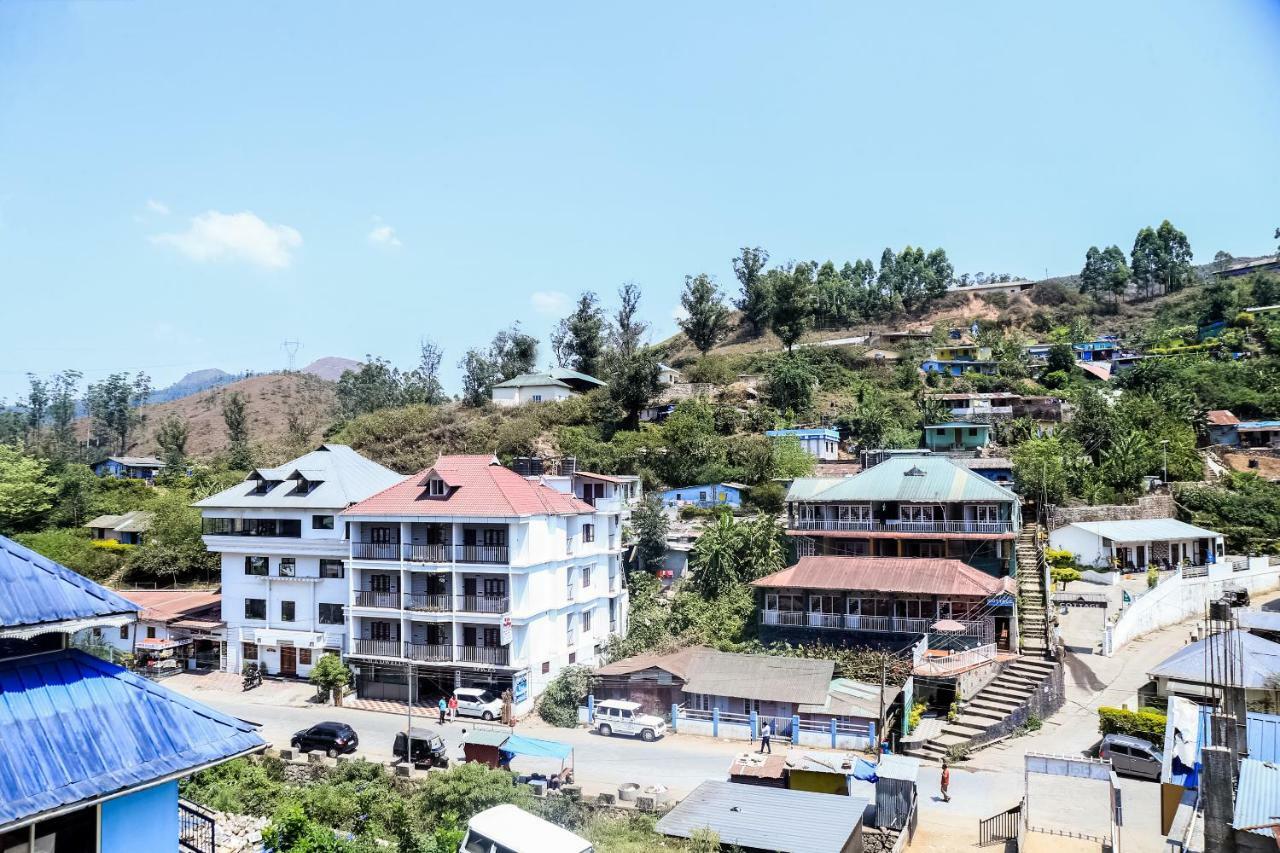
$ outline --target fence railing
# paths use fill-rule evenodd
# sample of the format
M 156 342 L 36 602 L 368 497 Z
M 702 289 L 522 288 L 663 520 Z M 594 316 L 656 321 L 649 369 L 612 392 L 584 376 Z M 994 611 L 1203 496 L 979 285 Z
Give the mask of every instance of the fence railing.
M 988 644 L 946 655 L 926 655 L 913 666 L 913 674 L 939 676 L 987 663 L 995 659 L 996 653 L 996 644 Z
M 460 545 L 455 547 L 455 560 L 459 562 L 493 564 L 508 564 L 508 545 Z
M 1192 578 L 1207 577 L 1209 569 L 1207 565 L 1184 565 L 1181 570 L 1182 577 L 1187 578 Z
M 1021 821 L 1024 801 L 1020 801 L 1017 805 L 1005 811 L 988 818 L 979 821 L 979 839 L 978 846 L 986 846 L 1011 840 L 1018 838 Z
M 191 853 L 214 853 L 216 846 L 216 824 L 213 816 L 197 806 L 184 800 L 178 800 L 179 818 L 179 830 L 178 839 L 179 849 Z
M 399 543 L 352 542 L 352 557 L 358 559 L 388 561 L 399 561 L 401 557 L 401 549 Z
M 433 594 L 411 593 L 404 595 L 404 608 L 409 610 L 424 611 L 449 611 L 451 602 L 451 596 L 447 594 Z
M 504 595 L 463 595 L 457 597 L 457 609 L 464 612 L 498 614 L 505 613 L 509 608 L 509 598 Z
M 447 563 L 451 561 L 451 546 L 447 544 L 412 544 L 404 546 L 402 558 L 411 562 L 434 563 Z
M 957 533 L 1002 534 L 1013 533 L 1013 521 L 943 520 L 931 521 L 873 520 L 794 519 L 788 523 L 792 529 L 811 530 L 919 533 Z
M 352 542 L 352 558 L 375 561 L 405 561 L 427 563 L 447 563 L 452 562 L 490 564 L 507 564 L 509 560 L 509 550 L 507 545 L 419 545 L 392 543 Z
M 401 657 L 401 646 L 399 640 L 381 640 L 356 638 L 354 642 L 356 654 L 397 658 Z
M 355 605 L 363 607 L 394 608 L 399 609 L 401 605 L 401 599 L 399 593 L 387 591 L 363 590 L 355 590 Z
M 447 644 L 428 644 L 406 643 L 404 647 L 404 656 L 412 660 L 429 661 L 450 661 L 452 657 L 452 646 Z
M 883 633 L 902 633 L 921 634 L 928 633 L 936 619 L 886 616 L 870 616 L 801 611 L 761 610 L 759 619 L 762 625 L 800 627 Z M 956 620 L 965 627 L 964 635 L 990 638 L 994 629 L 991 621 Z
M 466 662 L 481 663 L 504 666 L 508 664 L 510 651 L 507 646 L 457 646 L 459 661 Z

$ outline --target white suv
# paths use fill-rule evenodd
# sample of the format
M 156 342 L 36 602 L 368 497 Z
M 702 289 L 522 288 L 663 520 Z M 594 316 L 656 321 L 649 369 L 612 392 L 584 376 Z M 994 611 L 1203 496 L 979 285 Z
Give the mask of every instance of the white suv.
M 481 688 L 456 688 L 453 693 L 458 703 L 457 714 L 468 716 L 479 717 L 487 721 L 500 718 L 503 704 L 501 698 L 488 690 Z
M 595 717 L 593 727 L 600 735 L 609 736 L 616 734 L 638 735 L 643 741 L 650 742 L 665 734 L 666 724 L 660 717 L 641 713 L 641 704 L 636 702 L 616 700 L 607 700 L 595 704 Z

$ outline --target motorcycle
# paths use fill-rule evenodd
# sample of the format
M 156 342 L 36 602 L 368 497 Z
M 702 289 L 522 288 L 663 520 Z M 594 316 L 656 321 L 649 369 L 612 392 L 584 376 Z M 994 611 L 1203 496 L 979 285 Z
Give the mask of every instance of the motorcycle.
M 255 664 L 248 664 L 243 668 L 242 691 L 246 691 L 262 685 L 262 673 L 259 667 Z

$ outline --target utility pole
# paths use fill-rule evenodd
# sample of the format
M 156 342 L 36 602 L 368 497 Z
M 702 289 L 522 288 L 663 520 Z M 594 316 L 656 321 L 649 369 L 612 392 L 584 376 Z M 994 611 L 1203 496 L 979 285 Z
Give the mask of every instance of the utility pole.
M 1169 443 L 1169 439 L 1163 439 L 1161 440 L 1163 455 L 1163 474 L 1162 483 L 1166 485 L 1168 484 L 1167 460 L 1167 448 Z

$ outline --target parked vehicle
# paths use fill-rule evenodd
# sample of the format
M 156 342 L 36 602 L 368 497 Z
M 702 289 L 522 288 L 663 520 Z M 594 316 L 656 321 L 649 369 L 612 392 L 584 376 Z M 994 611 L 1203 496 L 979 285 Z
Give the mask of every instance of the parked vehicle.
M 1239 586 L 1232 585 L 1224 587 L 1220 599 L 1228 602 L 1231 607 L 1248 607 L 1250 604 L 1250 594 L 1246 588 Z
M 640 703 L 620 700 L 606 700 L 595 704 L 594 729 L 603 736 L 611 736 L 616 733 L 637 736 L 648 743 L 665 734 L 667 724 L 660 717 L 644 714 Z
M 1110 760 L 1116 773 L 1141 777 L 1158 781 L 1161 776 L 1164 754 L 1149 741 L 1132 736 L 1117 734 L 1106 734 L 1103 739 L 1099 751 L 1099 758 Z
M 245 665 L 242 672 L 242 691 L 250 690 L 261 685 L 262 681 L 262 672 L 258 665 L 250 663 Z
M 501 698 L 490 691 L 482 688 L 464 688 L 455 688 L 454 695 L 458 702 L 458 715 L 478 717 L 487 721 L 500 718 L 503 704 Z
M 412 743 L 410 756 L 413 764 L 444 768 L 449 766 L 446 746 L 441 737 L 426 729 L 411 728 L 410 732 Z M 393 744 L 393 755 L 401 761 L 410 760 L 406 758 L 406 745 L 408 741 L 405 732 L 397 732 Z
M 528 813 L 511 804 L 503 804 L 479 812 L 468 821 L 467 833 L 459 848 L 460 853 L 593 853 L 594 848 L 589 841 L 555 824 Z
M 326 721 L 295 733 L 291 740 L 291 746 L 302 752 L 309 752 L 313 750 L 321 750 L 331 757 L 335 757 L 340 754 L 354 751 L 358 745 L 358 735 L 350 725 L 340 722 Z

